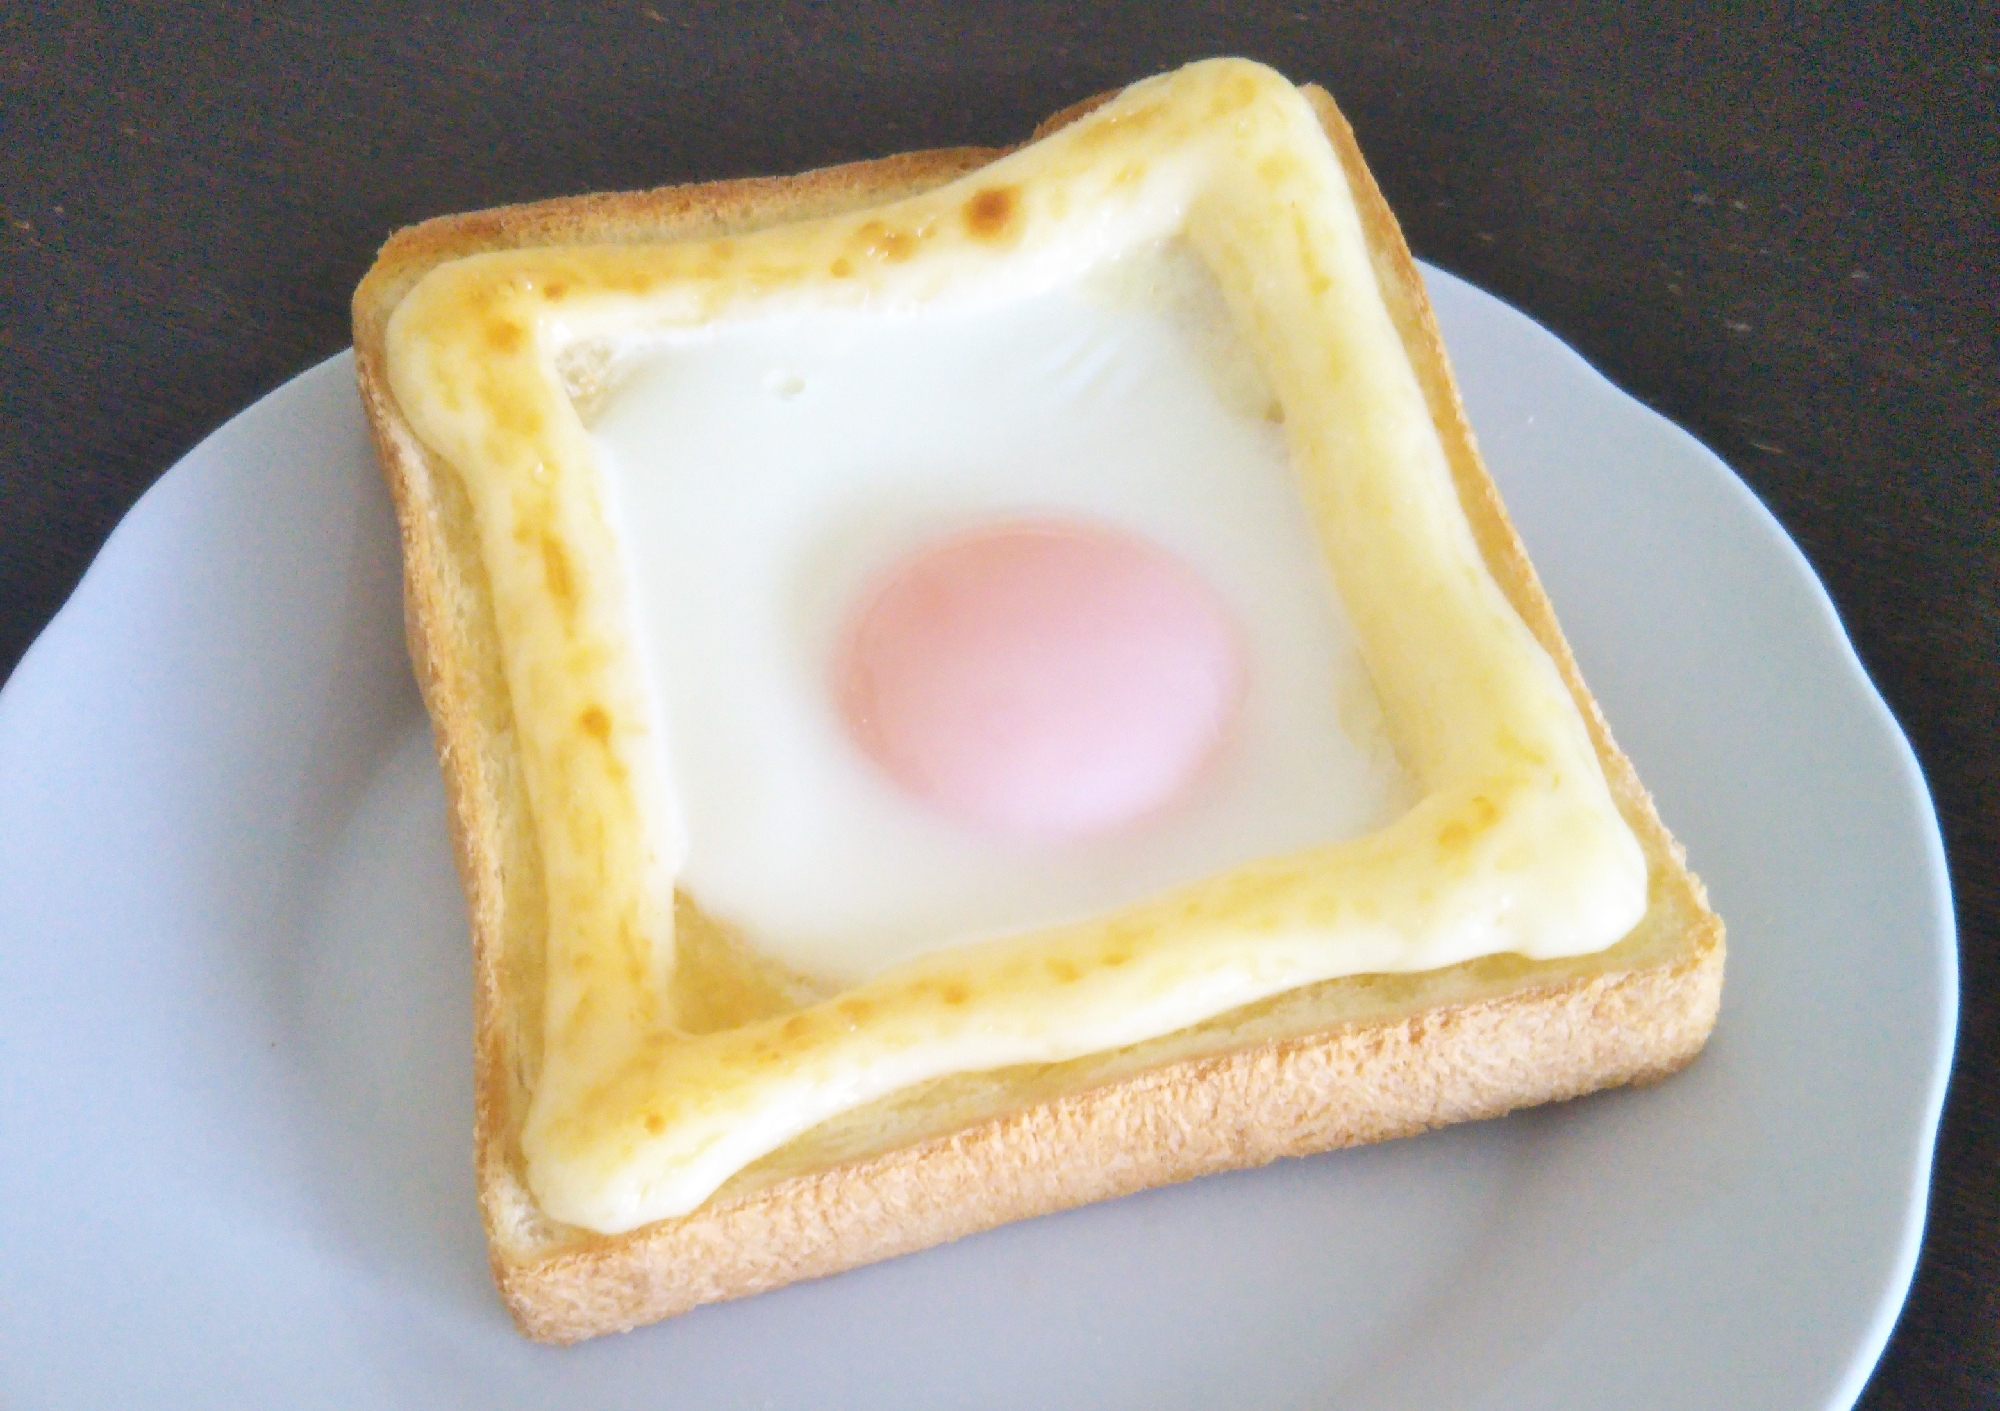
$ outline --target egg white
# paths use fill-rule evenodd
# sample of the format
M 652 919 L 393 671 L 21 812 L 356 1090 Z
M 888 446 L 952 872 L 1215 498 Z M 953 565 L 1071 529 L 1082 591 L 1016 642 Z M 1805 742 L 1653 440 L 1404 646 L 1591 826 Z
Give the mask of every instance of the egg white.
M 1253 860 L 1371 832 L 1407 808 L 1413 792 L 1383 734 L 1378 703 L 1298 491 L 1273 400 L 1200 263 L 1172 244 L 1141 251 L 1033 298 L 921 308 L 831 310 L 718 322 L 617 351 L 615 379 L 588 420 L 634 596 L 633 610 L 679 824 L 678 884 L 699 906 L 797 973 L 848 984 L 930 950 L 1087 917 Z M 1014 844 L 960 825 L 897 789 L 845 734 L 829 687 L 836 642 L 868 581 L 938 534 L 1019 516 L 1083 518 L 1143 534 L 1185 558 L 1227 602 L 1244 637 L 1250 681 L 1231 742 L 1194 790 L 1166 812 L 1108 838 L 1070 844 Z

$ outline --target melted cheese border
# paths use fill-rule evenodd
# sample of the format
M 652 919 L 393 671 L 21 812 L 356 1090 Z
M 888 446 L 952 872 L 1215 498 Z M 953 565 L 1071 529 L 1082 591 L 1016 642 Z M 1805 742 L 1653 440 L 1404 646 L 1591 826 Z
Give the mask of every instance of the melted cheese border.
M 1646 908 L 1647 869 L 1560 677 L 1486 570 L 1456 496 L 1442 445 L 1375 280 L 1353 194 L 1308 102 L 1283 77 L 1249 62 L 1218 59 L 1139 84 L 1073 125 L 951 184 L 903 202 L 730 239 L 495 252 L 456 260 L 429 272 L 400 304 L 388 328 L 388 374 L 399 405 L 421 439 L 463 476 L 477 518 L 548 890 L 544 1057 L 521 1138 L 531 1189 L 552 1218 L 609 1234 L 691 1211 L 741 1168 L 833 1116 L 939 1075 L 1100 1053 L 1165 1034 L 1285 990 L 1351 974 L 1427 970 L 1502 951 L 1543 959 L 1603 950 L 1636 924 Z M 888 309 L 1018 297 L 1165 238 L 1182 238 L 1210 268 L 1280 399 L 1301 488 L 1420 802 L 1396 822 L 1366 837 L 1240 867 L 1086 922 L 926 955 L 821 1004 L 702 1036 L 678 1031 L 666 998 L 673 955 L 674 809 L 624 576 L 589 438 L 558 367 L 566 351 L 725 318 L 834 305 Z

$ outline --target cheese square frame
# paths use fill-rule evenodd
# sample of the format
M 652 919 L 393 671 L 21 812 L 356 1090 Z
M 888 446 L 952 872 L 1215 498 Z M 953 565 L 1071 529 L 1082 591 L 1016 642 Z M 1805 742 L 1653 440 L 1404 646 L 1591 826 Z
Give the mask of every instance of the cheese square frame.
M 417 436 L 462 475 L 476 519 L 547 889 L 542 1055 L 521 1142 L 534 1195 L 554 1219 L 611 1234 L 693 1210 L 742 1167 L 840 1113 L 947 1073 L 1074 1058 L 1148 1040 L 1275 994 L 1341 975 L 1431 970 L 1502 951 L 1539 959 L 1588 953 L 1615 944 L 1646 912 L 1647 866 L 1611 795 L 1582 717 L 1557 670 L 1484 567 L 1417 377 L 1386 309 L 1352 190 L 1307 98 L 1267 68 L 1217 60 L 1140 84 L 1053 135 L 945 186 L 894 204 L 708 241 L 495 251 L 440 264 L 411 289 L 388 325 L 388 379 Z M 579 346 L 760 311 L 1007 298 L 1166 238 L 1184 241 L 1209 268 L 1278 396 L 1300 487 L 1382 701 L 1392 741 L 1421 798 L 1405 815 L 1370 836 L 1249 864 L 1078 924 L 933 953 L 797 1012 L 704 1035 L 678 1031 L 666 999 L 674 932 L 671 786 L 642 676 L 633 658 L 625 577 L 588 436 L 564 378 L 563 358 Z

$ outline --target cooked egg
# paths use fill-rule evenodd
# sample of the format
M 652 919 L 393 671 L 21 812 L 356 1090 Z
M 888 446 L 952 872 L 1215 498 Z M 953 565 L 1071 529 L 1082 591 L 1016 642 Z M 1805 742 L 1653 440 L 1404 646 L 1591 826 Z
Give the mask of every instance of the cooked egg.
M 1078 919 L 1253 860 L 1372 831 L 1408 803 L 1409 788 L 1382 733 L 1376 699 L 1293 477 L 1282 424 L 1201 263 L 1169 244 L 1024 301 L 718 322 L 622 354 L 623 373 L 590 424 L 622 541 L 686 845 L 676 883 L 705 911 L 798 973 L 849 982 L 930 950 Z M 993 528 L 1026 521 L 1072 525 L 1067 551 L 1031 553 L 1030 573 L 1084 576 L 1126 622 L 1093 647 L 1139 657 L 1118 670 L 1138 693 L 1092 719 L 1074 681 L 1053 680 L 1067 624 L 1052 590 L 1080 611 L 1079 585 L 1022 579 L 959 625 L 959 640 L 902 644 L 924 654 L 892 682 L 873 661 L 900 735 L 851 728 L 837 677 L 857 612 L 912 555 L 1007 551 Z M 1051 717 L 1006 760 L 992 739 L 940 749 L 1000 688 Z M 989 698 L 951 703 L 934 695 L 967 687 Z M 883 617 L 868 649 L 893 652 Z

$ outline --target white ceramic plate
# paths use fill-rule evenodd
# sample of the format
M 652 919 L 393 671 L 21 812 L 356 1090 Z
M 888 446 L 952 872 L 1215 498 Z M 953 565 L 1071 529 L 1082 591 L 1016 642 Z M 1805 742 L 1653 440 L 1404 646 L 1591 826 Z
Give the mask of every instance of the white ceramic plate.
M 344 355 L 301 376 L 219 430 L 144 497 L 0 697 L 0 1402 L 47 1407 L 1031 1406 L 1447 1408 L 1847 1407 L 1880 1352 L 1913 1266 L 1956 1009 L 1955 944 L 1939 834 L 1918 769 L 1806 563 L 1768 514 L 1712 454 L 1611 387 L 1547 332 L 1453 277 L 1430 282 L 1483 444 L 1595 690 L 1731 928 L 1724 1015 L 1706 1055 L 1674 1081 L 1418 1139 L 1205 1180 L 1039 1221 L 563 1352 L 517 1339 L 488 1285 L 470 1167 L 470 961 L 427 728 L 402 650 L 395 537 Z

